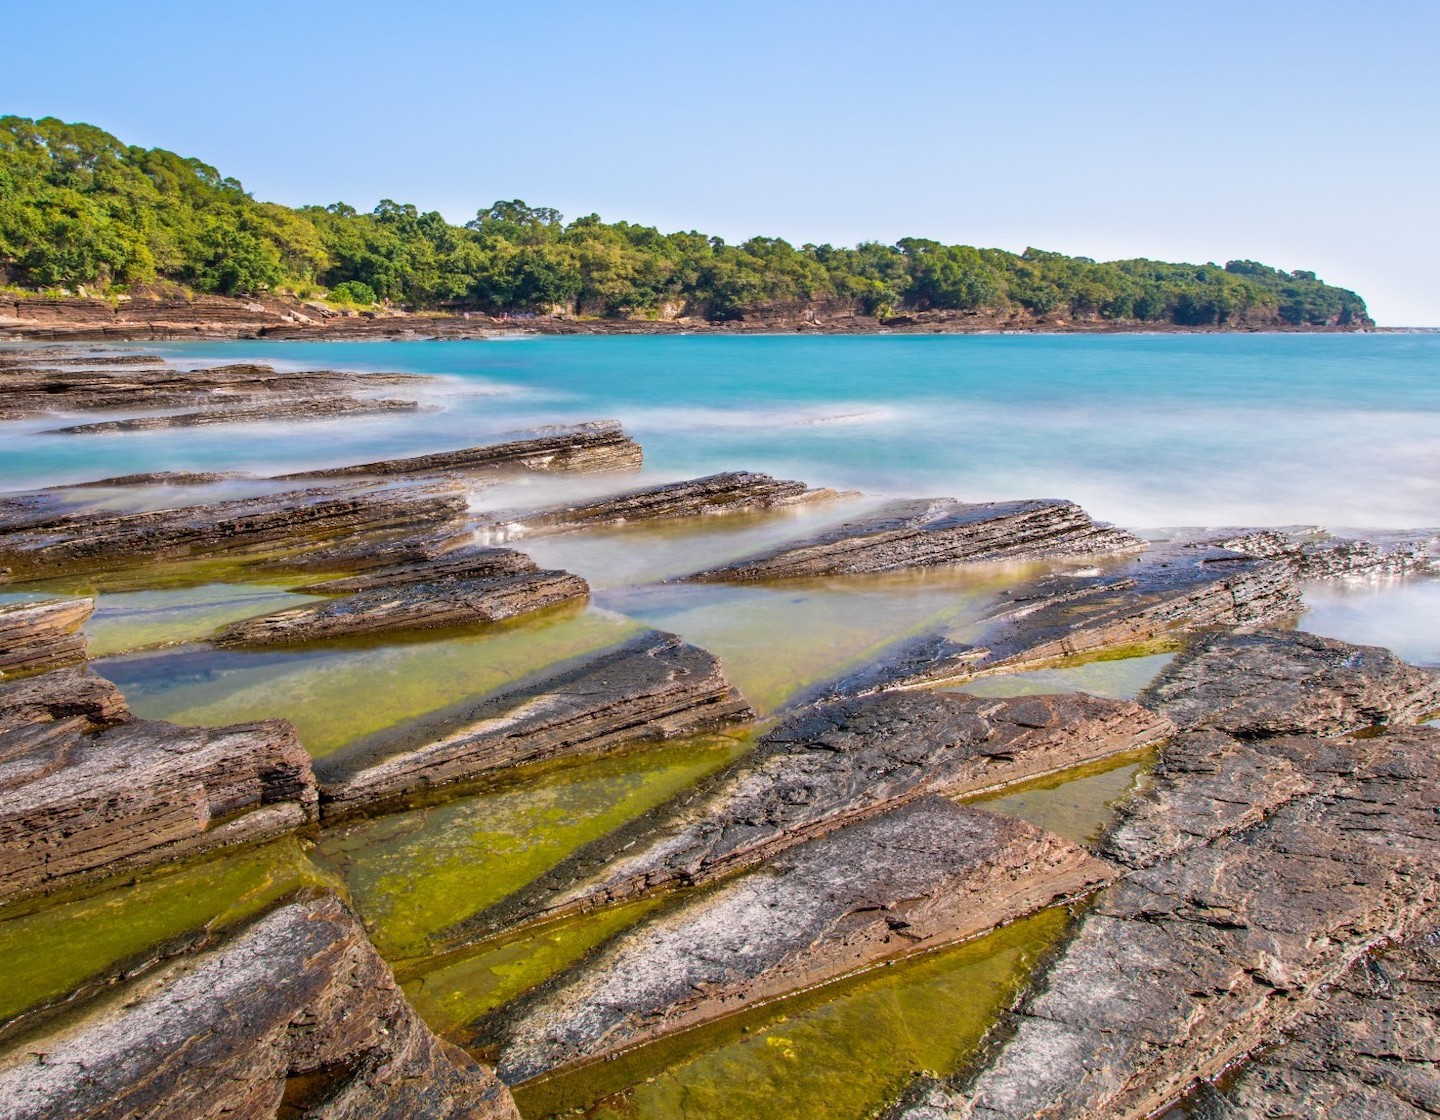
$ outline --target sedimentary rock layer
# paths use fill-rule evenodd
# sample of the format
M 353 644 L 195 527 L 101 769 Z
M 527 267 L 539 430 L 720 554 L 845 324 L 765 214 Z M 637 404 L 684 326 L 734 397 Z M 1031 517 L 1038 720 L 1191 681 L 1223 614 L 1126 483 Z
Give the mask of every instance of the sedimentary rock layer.
M 391 399 L 364 399 L 341 396 L 326 396 L 283 401 L 256 406 L 222 407 L 195 412 L 141 417 L 73 425 L 49 430 L 41 434 L 97 434 L 230 424 L 332 419 L 342 417 L 382 414 L 417 410 L 419 405 L 416 401 Z
M 1018 561 L 1090 554 L 1112 554 L 1143 550 L 1144 542 L 1120 530 L 1097 524 L 1076 504 L 1055 499 L 971 504 L 943 498 L 908 500 L 889 504 L 870 516 L 829 529 L 810 537 L 687 578 L 700 581 L 761 580 L 891 571 L 957 562 Z
M 79 718 L 85 730 L 94 730 L 125 721 L 130 717 L 128 707 L 118 688 L 111 682 L 80 667 L 72 667 L 0 682 L 0 735 L 27 727 Z M 7 783 L 0 777 L 0 787 Z
M 673 635 L 653 631 L 554 673 L 543 674 L 513 690 L 412 724 L 400 735 L 326 759 L 323 789 L 327 812 L 345 811 L 364 804 L 461 780 L 499 767 L 598 750 L 627 741 L 673 737 L 752 717 L 753 711 L 725 677 L 715 657 Z M 372 752 L 383 760 L 357 769 L 352 761 Z
M 0 1097 L 11 1120 L 119 1120 L 140 1117 L 170 1117 L 203 1120 L 308 1117 L 318 1120 L 427 1117 L 437 1120 L 518 1120 L 508 1093 L 489 1071 L 431 1033 L 405 999 L 389 969 L 369 944 L 357 919 L 333 898 L 283 906 L 220 947 L 127 986 L 121 999 L 99 1002 L 71 1024 L 0 1058 Z
M 376 477 L 433 475 L 456 472 L 469 473 L 539 472 L 550 473 L 595 473 L 635 471 L 643 464 L 641 446 L 624 433 L 618 421 L 595 421 L 581 424 L 542 428 L 521 438 L 459 450 L 278 476 L 284 480 L 370 476 Z
M 1424 1120 L 1440 1112 L 1440 932 L 1432 927 L 1392 947 L 1354 963 L 1314 1009 L 1293 1026 L 1283 1044 L 1262 1050 L 1223 1093 L 1207 1092 L 1208 1114 L 1222 1120 Z
M 234 623 L 222 629 L 214 639 L 218 645 L 256 646 L 313 641 L 357 635 L 441 628 L 504 620 L 589 596 L 589 587 L 583 579 L 568 572 L 551 570 L 479 579 L 442 579 L 431 582 L 409 582 L 396 586 L 357 592 L 337 600 L 308 605 Z
M 797 843 L 934 792 L 952 795 L 980 792 L 1154 743 L 1172 731 L 1169 721 L 1132 703 L 1075 695 L 990 699 L 959 694 L 918 692 L 887 695 L 827 705 L 792 719 L 765 737 L 749 755 L 668 806 L 578 853 L 536 884 L 476 921 L 496 925 L 625 899 L 655 888 L 703 883 L 756 864 Z
M 81 627 L 94 611 L 94 600 L 89 598 L 44 600 L 40 602 L 0 605 L 0 678 L 46 670 L 85 661 L 86 639 Z
M 1006 593 L 998 610 L 975 627 L 974 639 L 961 642 L 943 633 L 916 636 L 888 649 L 876 662 L 822 688 L 821 695 L 862 695 L 883 690 L 966 680 L 989 674 L 1036 668 L 1075 657 L 1177 644 L 1188 633 L 1211 627 L 1256 627 L 1298 613 L 1302 602 L 1292 574 L 1285 564 L 1209 547 L 1172 546 L 1155 549 L 1105 575 L 1053 575 Z
M 337 578 L 309 585 L 297 590 L 317 594 L 342 594 L 388 588 L 396 588 L 418 583 L 431 583 L 442 580 L 480 580 L 537 571 L 537 565 L 528 555 L 511 549 L 466 546 L 448 551 L 429 559 L 379 568 L 361 575 Z
M 57 886 L 229 844 L 269 838 L 315 820 L 317 797 L 309 759 L 288 722 L 273 720 L 213 729 L 181 727 L 160 722 L 134 721 L 86 734 L 96 720 L 82 708 L 113 709 L 113 699 L 87 683 L 80 714 L 56 720 L 57 699 L 13 706 L 17 724 L 0 737 L 0 899 L 50 890 Z
M 541 533 L 600 527 L 643 521 L 712 515 L 749 510 L 761 510 L 841 497 L 834 489 L 810 489 L 802 482 L 775 479 L 771 475 L 752 472 L 730 472 L 643 488 L 586 502 L 558 505 L 529 510 L 505 510 L 484 514 L 484 531 L 497 538 L 510 539 Z
M 438 526 L 458 524 L 468 506 L 463 489 L 448 483 L 430 483 L 423 486 L 354 484 L 143 512 L 114 514 L 19 503 L 14 510 L 0 510 L 0 565 L 9 566 L 16 578 L 34 578 L 59 572 L 124 567 L 149 558 L 176 559 L 216 555 L 252 547 L 284 543 L 290 553 L 333 541 L 352 549 L 357 536 L 380 533 L 387 538 L 408 535 Z
M 1158 709 L 1184 729 L 1213 729 L 1239 736 L 1309 733 L 1331 735 L 1386 723 L 1411 723 L 1440 709 L 1440 673 L 1410 666 L 1388 651 L 1291 631 L 1263 631 L 1246 634 L 1209 634 L 1195 638 L 1142 695 L 1141 702 Z
M 971 936 L 1107 880 L 1107 867 L 1074 844 L 1020 821 L 929 796 L 790 849 L 772 860 L 623 933 L 595 955 L 508 1012 L 486 1032 L 501 1044 L 500 1077 L 512 1084 L 575 1062 L 592 1059 L 839 976 L 874 963 Z
M 1287 564 L 1297 578 L 1311 580 L 1364 575 L 1396 575 L 1430 569 L 1435 563 L 1430 551 L 1437 542 L 1433 531 L 1398 534 L 1391 532 L 1374 534 L 1375 538 L 1337 538 L 1320 529 L 1294 531 L 1263 529 L 1226 534 L 1214 543 L 1222 547 L 1254 556 L 1277 559 Z

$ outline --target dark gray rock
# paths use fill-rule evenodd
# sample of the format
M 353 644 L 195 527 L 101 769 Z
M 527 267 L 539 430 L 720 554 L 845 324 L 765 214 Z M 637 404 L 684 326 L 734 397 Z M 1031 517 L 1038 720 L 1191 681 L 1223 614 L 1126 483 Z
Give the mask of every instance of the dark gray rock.
M 311 604 L 229 624 L 217 633 L 213 641 L 220 646 L 259 646 L 316 641 L 358 635 L 434 629 L 500 621 L 587 597 L 590 589 L 583 579 L 565 571 L 528 572 L 482 579 L 443 578 L 430 582 L 410 582 L 358 592 L 330 602 Z
M 1268 630 L 1244 634 L 1209 634 L 1196 637 L 1141 696 L 1140 701 L 1159 710 L 1184 729 L 1213 729 L 1239 736 L 1301 734 L 1333 735 L 1385 723 L 1414 723 L 1440 710 L 1440 673 L 1410 666 L 1383 648 L 1354 645 L 1301 632 Z
M 578 966 L 500 1015 L 483 1033 L 500 1047 L 499 1074 L 511 1084 L 694 1026 L 764 1000 L 801 990 L 870 965 L 970 937 L 1106 881 L 1110 871 L 1082 848 L 1024 822 L 933 797 L 920 799 L 786 850 L 761 868 L 750 870 L 632 927 Z
M 435 475 L 452 473 L 483 474 L 526 472 L 555 473 L 600 473 L 634 471 L 642 466 L 642 448 L 624 432 L 618 421 L 607 420 L 537 429 L 521 438 L 459 450 L 278 476 L 286 480 L 367 476 L 374 477 Z
M 411 723 L 399 732 L 365 740 L 324 760 L 321 785 L 327 815 L 346 812 L 377 802 L 467 779 L 497 768 L 570 755 L 597 752 L 626 742 L 669 738 L 751 718 L 754 713 L 711 655 L 673 635 L 651 631 L 610 650 L 542 674 L 507 692 Z
M 1355 576 L 1400 575 L 1432 569 L 1434 562 L 1431 552 L 1437 541 L 1433 532 L 1418 531 L 1403 536 L 1392 533 L 1376 533 L 1376 539 L 1335 537 L 1321 529 L 1297 530 L 1262 529 L 1227 534 L 1215 542 L 1219 546 L 1249 555 L 1280 560 L 1288 565 L 1297 579 L 1318 580 Z
M 355 917 L 332 897 L 285 906 L 252 925 L 222 947 L 179 963 L 125 987 L 119 997 L 90 1006 L 76 1021 L 0 1056 L 0 1097 L 9 1120 L 130 1120 L 141 1117 L 183 1117 L 187 1120 L 276 1120 L 303 1115 L 318 1120 L 519 1120 L 509 1094 L 491 1072 L 432 1034 L 416 1015 Z
M 908 500 L 892 503 L 867 517 L 823 531 L 819 534 L 686 578 L 711 582 L 778 579 L 901 570 L 949 563 L 1029 560 L 1096 554 L 1116 554 L 1143 550 L 1145 543 L 1123 531 L 1095 523 L 1077 504 L 1058 500 L 1035 500 L 989 503 L 964 503 L 949 498 Z
M 419 408 L 417 401 L 393 399 L 369 399 L 341 396 L 306 397 L 263 404 L 232 407 L 213 407 L 203 411 L 139 417 L 74 425 L 49 430 L 41 434 L 84 435 L 154 430 L 227 424 L 324 420 L 346 417 L 415 411 Z
M 1071 695 L 994 699 L 959 694 L 914 692 L 835 703 L 798 716 L 765 736 L 751 753 L 674 802 L 581 851 L 532 886 L 455 932 L 461 938 L 483 929 L 627 899 L 654 889 L 703 883 L 759 863 L 800 842 L 931 793 L 954 795 L 982 792 L 1151 744 L 1173 731 L 1170 722 L 1133 703 Z
M 422 560 L 379 568 L 360 575 L 327 580 L 296 589 L 305 593 L 322 594 L 343 594 L 380 589 L 396 588 L 418 583 L 431 583 L 443 580 L 481 580 L 538 571 L 537 566 L 529 556 L 511 549 L 464 546 Z
M 94 611 L 94 600 L 90 598 L 47 599 L 39 602 L 0 605 L 0 679 L 85 662 L 87 641 L 81 627 Z

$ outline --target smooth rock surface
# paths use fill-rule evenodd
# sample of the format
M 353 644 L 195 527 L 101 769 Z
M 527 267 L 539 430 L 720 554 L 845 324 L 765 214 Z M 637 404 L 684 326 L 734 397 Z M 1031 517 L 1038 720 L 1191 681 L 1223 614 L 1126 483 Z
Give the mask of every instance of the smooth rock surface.
M 1075 503 L 1056 500 L 1035 500 L 989 503 L 965 503 L 947 498 L 896 501 L 866 517 L 687 578 L 707 582 L 762 580 L 892 571 L 959 562 L 1019 561 L 1083 555 L 1125 553 L 1145 549 L 1145 543 L 1123 531 L 1096 523 Z
M 484 1033 L 500 1043 L 499 1074 L 510 1084 L 653 1039 L 883 961 L 969 937 L 1103 882 L 1111 876 L 1105 865 L 1078 846 L 1026 823 L 929 796 L 789 849 L 771 860 L 626 931 L 578 966 L 507 1011 Z
M 952 693 L 897 693 L 827 705 L 792 719 L 767 735 L 747 756 L 665 807 L 577 853 L 535 884 L 474 921 L 495 926 L 626 899 L 653 889 L 703 883 L 761 862 L 802 841 L 934 792 L 953 796 L 981 792 L 1155 743 L 1174 730 L 1169 721 L 1135 704 L 1076 695 L 991 699 Z
M 436 1038 L 416 1015 L 354 916 L 332 897 L 285 906 L 252 925 L 225 945 L 130 984 L 115 1000 L 97 1001 L 78 1021 L 0 1056 L 0 1099 L 7 1120 L 182 1120 L 287 1120 L 299 1116 L 327 1120 L 519 1120 L 508 1093 L 493 1075 L 459 1049 Z
M 754 712 L 727 679 L 715 657 L 671 634 L 651 631 L 611 649 L 537 676 L 509 691 L 412 723 L 402 731 L 330 756 L 323 762 L 322 791 L 328 814 L 458 781 L 501 767 L 600 750 L 630 741 L 672 738 L 751 718 Z M 380 759 L 369 764 L 367 753 Z
M 1386 649 L 1356 645 L 1300 632 L 1266 630 L 1243 634 L 1205 634 L 1194 639 L 1139 698 L 1185 729 L 1212 729 L 1239 736 L 1294 734 L 1332 735 L 1387 723 L 1414 723 L 1440 710 L 1440 673 L 1408 665 Z
M 90 598 L 48 599 L 40 602 L 0 605 L 0 679 L 80 663 L 85 661 L 87 642 L 81 627 L 94 611 L 94 600 Z

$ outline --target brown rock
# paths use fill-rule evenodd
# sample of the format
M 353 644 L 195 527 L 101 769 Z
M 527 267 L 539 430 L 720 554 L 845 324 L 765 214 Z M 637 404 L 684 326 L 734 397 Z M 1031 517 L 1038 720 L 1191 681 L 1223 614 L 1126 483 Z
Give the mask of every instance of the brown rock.
M 511 549 L 467 546 L 447 551 L 428 559 L 379 568 L 361 575 L 328 580 L 297 589 L 302 592 L 316 594 L 341 594 L 404 586 L 417 583 L 429 583 L 447 579 L 466 580 L 482 580 L 537 571 L 537 566 L 529 556 Z
M 171 1117 L 189 1120 L 273 1120 L 302 1115 L 318 1120 L 409 1120 L 519 1120 L 508 1093 L 493 1075 L 457 1048 L 437 1039 L 416 1015 L 354 916 L 332 897 L 285 906 L 252 925 L 225 945 L 129 985 L 121 997 L 92 1006 L 79 1020 L 0 1058 L 0 1097 L 11 1120 L 129 1120 L 140 1117 Z
M 344 416 L 374 415 L 418 410 L 416 401 L 391 399 L 364 399 L 340 396 L 328 396 L 296 399 L 254 406 L 212 408 L 203 411 L 142 417 L 74 425 L 49 430 L 41 434 L 98 434 L 226 424 L 313 420 L 326 420 Z
M 84 662 L 86 653 L 86 639 L 81 627 L 94 610 L 94 600 L 89 598 L 43 600 L 39 602 L 0 605 L 0 677 L 21 675 Z

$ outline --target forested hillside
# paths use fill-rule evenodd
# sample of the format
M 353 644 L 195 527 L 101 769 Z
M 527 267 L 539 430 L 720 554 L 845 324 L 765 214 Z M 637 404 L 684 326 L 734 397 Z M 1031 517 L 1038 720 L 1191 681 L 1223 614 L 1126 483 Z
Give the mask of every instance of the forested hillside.
M 793 246 L 778 238 L 756 237 L 735 246 L 697 232 L 670 233 L 590 215 L 567 222 L 556 211 L 515 201 L 494 203 L 461 227 L 411 205 L 385 200 L 366 213 L 344 204 L 295 208 L 254 200 L 239 183 L 196 159 L 129 146 L 92 125 L 0 117 L 0 282 L 23 290 L 87 289 L 100 295 L 163 282 L 224 296 L 286 292 L 357 304 L 385 301 L 411 308 L 473 308 L 492 312 L 565 311 L 600 317 L 686 315 L 721 320 L 780 303 L 849 301 L 870 315 L 903 311 L 1023 308 L 1028 312 L 1188 326 L 1237 324 L 1348 325 L 1366 320 L 1365 304 L 1355 293 L 1322 283 L 1310 272 L 1284 272 L 1249 260 L 1191 266 L 1140 259 L 1102 263 L 1029 248 L 1022 254 L 906 238 L 895 244 Z

